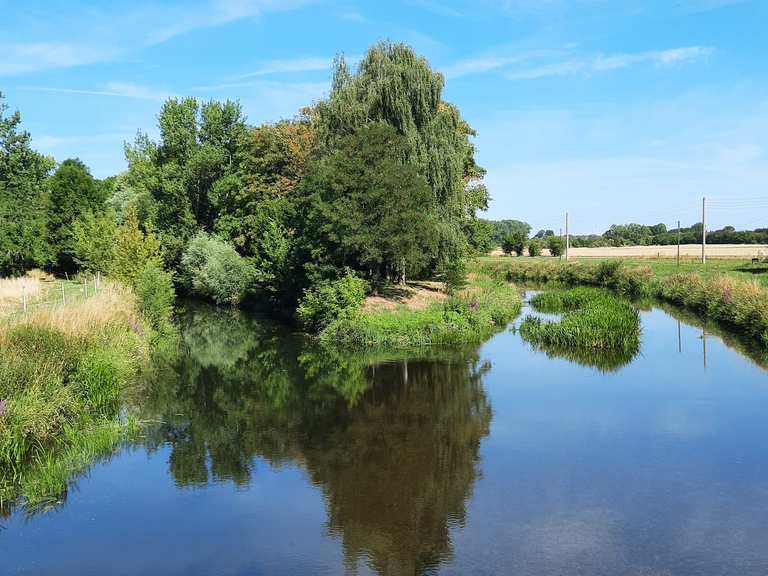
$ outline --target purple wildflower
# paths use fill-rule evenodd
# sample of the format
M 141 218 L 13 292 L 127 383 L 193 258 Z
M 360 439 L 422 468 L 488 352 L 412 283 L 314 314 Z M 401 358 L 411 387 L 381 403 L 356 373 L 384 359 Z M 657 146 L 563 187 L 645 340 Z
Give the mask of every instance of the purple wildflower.
M 6 410 L 7 402 L 5 399 L 1 399 L 3 400 L 0 400 L 0 419 L 4 415 Z

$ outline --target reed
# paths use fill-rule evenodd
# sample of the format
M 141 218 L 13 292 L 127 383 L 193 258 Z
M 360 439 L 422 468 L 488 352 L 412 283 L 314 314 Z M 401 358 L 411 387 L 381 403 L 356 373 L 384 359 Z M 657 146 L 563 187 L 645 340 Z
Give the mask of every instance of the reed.
M 633 353 L 639 349 L 640 327 L 639 313 L 631 303 L 603 290 L 583 287 L 565 291 L 548 292 L 537 295 L 531 299 L 532 306 L 541 312 L 562 313 L 562 317 L 557 321 L 549 321 L 530 315 L 523 320 L 520 327 L 520 334 L 528 341 L 541 346 L 550 346 L 559 349 L 593 349 Z

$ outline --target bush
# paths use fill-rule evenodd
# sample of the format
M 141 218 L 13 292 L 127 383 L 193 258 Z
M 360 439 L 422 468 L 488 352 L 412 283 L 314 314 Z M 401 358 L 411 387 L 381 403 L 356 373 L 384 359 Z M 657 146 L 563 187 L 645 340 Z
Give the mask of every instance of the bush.
M 307 330 L 318 333 L 335 320 L 349 318 L 357 312 L 364 302 L 367 285 L 365 281 L 357 277 L 350 271 L 340 279 L 332 281 L 323 281 L 305 291 L 296 311 L 297 318 Z
M 136 279 L 150 261 L 160 261 L 161 250 L 160 241 L 152 232 L 142 230 L 139 224 L 138 217 L 135 210 L 129 210 L 122 225 L 118 227 L 115 235 L 114 246 L 112 253 L 112 259 L 109 266 L 110 275 L 132 286 L 136 284 Z
M 561 237 L 557 236 L 549 236 L 546 242 L 551 256 L 555 257 L 559 257 L 563 254 L 565 245 L 564 241 Z
M 135 289 L 139 311 L 155 330 L 161 334 L 169 333 L 172 329 L 172 320 L 174 293 L 171 273 L 165 272 L 157 261 L 149 261 L 137 278 Z
M 457 291 L 462 289 L 467 286 L 467 266 L 465 260 L 461 259 L 455 259 L 446 268 L 444 278 L 446 288 L 449 294 L 453 294 Z
M 246 259 L 239 255 L 233 246 L 227 242 L 200 231 L 189 244 L 182 257 L 181 266 L 185 286 L 193 294 L 210 299 L 219 304 L 227 303 L 235 305 L 242 299 L 255 275 L 253 267 Z
M 528 253 L 530 257 L 536 257 L 541 255 L 542 249 L 542 242 L 538 239 L 534 238 L 529 241 L 528 246 Z

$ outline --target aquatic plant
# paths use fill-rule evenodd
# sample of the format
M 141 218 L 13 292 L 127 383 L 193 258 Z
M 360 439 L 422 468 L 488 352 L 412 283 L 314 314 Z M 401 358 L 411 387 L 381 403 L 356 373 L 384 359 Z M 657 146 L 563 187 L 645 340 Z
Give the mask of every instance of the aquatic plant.
M 640 326 L 639 313 L 631 303 L 603 290 L 583 287 L 565 291 L 546 292 L 535 296 L 531 299 L 532 306 L 541 312 L 562 313 L 562 317 L 556 321 L 547 321 L 531 315 L 527 316 L 521 324 L 519 333 L 528 341 L 543 347 L 552 346 L 560 349 L 579 348 L 584 349 L 618 351 L 633 353 L 639 349 Z

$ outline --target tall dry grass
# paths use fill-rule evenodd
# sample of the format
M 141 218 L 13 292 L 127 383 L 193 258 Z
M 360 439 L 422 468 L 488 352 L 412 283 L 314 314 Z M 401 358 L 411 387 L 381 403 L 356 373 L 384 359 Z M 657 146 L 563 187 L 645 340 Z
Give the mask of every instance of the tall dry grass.
M 13 312 L 21 308 L 23 304 L 23 299 L 25 295 L 29 303 L 38 302 L 45 298 L 52 279 L 50 275 L 38 270 L 29 271 L 24 277 L 8 278 L 0 278 L 0 315 L 5 315 Z
M 16 326 L 31 325 L 53 329 L 69 336 L 82 337 L 91 335 L 101 330 L 106 326 L 112 324 L 128 325 L 137 329 L 141 325 L 133 292 L 120 284 L 109 281 L 104 281 L 100 290 L 86 299 L 70 300 L 65 306 L 55 302 L 50 305 L 32 308 L 25 314 L 17 314 L 0 322 L 0 344 L 2 339 L 3 328 Z

